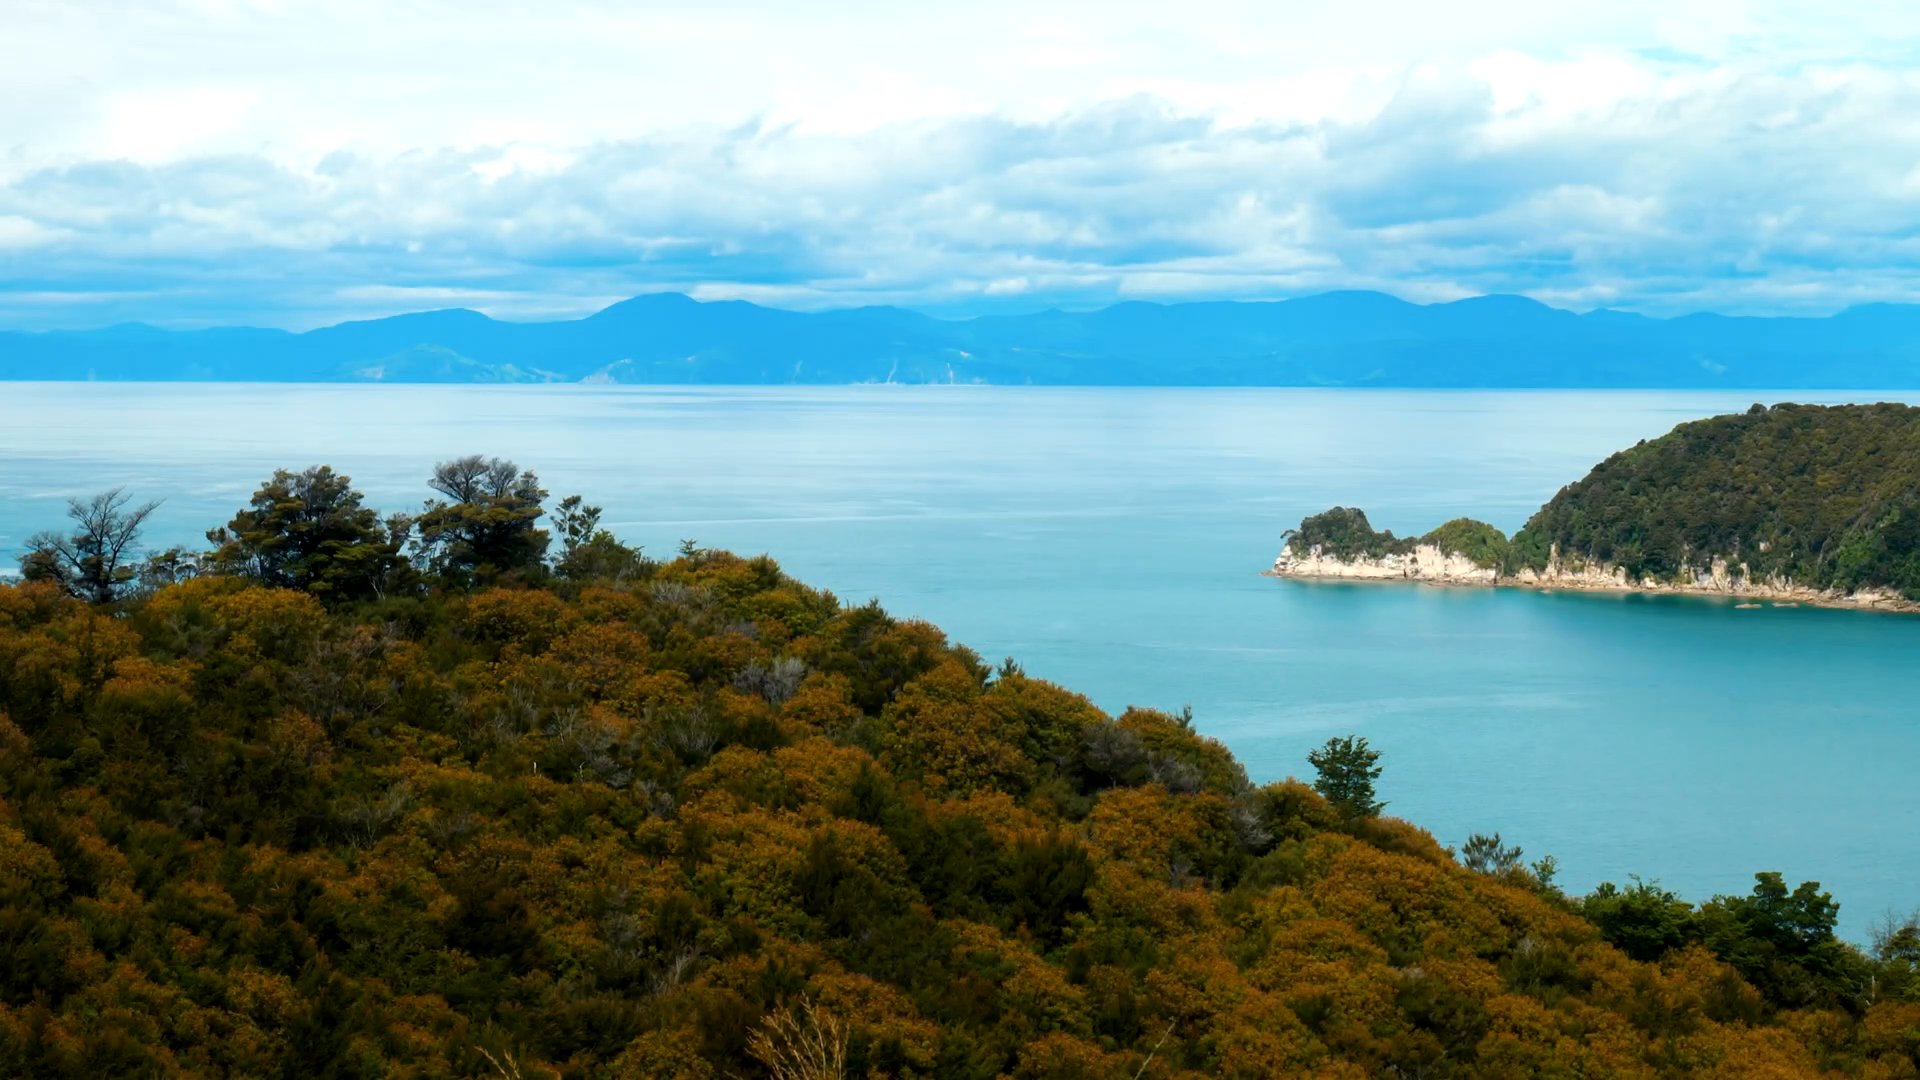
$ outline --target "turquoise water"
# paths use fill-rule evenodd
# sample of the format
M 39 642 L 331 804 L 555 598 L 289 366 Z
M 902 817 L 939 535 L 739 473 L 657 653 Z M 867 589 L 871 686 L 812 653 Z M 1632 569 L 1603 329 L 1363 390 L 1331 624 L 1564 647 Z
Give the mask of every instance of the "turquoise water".
M 1694 897 L 1747 889 L 1757 869 L 1820 881 L 1842 901 L 1843 929 L 1856 939 L 1880 912 L 1920 906 L 1920 664 L 1920 618 L 1802 609 L 1743 610 L 1701 600 L 1286 582 L 1262 577 L 1285 527 L 1336 502 L 1365 507 L 1377 525 L 1419 531 L 1464 512 L 1510 529 L 1602 456 L 1685 420 L 1771 400 L 1880 400 L 1887 394 L 904 388 L 726 389 L 0 384 L 0 551 L 59 521 L 63 498 L 118 484 L 168 500 L 154 519 L 154 542 L 187 542 L 226 518 L 273 467 L 327 462 L 349 472 L 384 510 L 411 509 L 434 460 L 468 452 L 498 453 L 537 469 L 555 496 L 579 491 L 604 506 L 615 531 L 664 555 L 681 540 L 777 556 L 796 575 L 856 602 L 876 594 L 896 614 L 924 616 L 993 659 L 1012 654 L 1031 672 L 1086 692 L 1104 707 L 1193 705 L 1200 728 L 1228 742 L 1258 781 L 1306 771 L 1304 752 L 1330 735 L 1358 731 L 1386 752 L 1382 797 L 1450 844 L 1496 828 L 1532 856 L 1554 853 L 1572 890 L 1637 872 Z

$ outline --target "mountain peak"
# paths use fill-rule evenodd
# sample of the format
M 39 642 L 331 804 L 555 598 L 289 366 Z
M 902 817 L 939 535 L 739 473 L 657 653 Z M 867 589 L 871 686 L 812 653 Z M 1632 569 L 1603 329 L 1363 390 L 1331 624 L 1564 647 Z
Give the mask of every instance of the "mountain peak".
M 613 319 L 632 317 L 638 315 L 655 315 L 666 312 L 684 311 L 700 306 L 700 302 L 683 293 L 668 291 L 640 294 L 608 306 L 588 317 L 589 320 Z
M 1433 305 L 1437 307 L 1480 313 L 1505 313 L 1535 315 L 1542 313 L 1551 313 L 1555 315 L 1574 315 L 1564 309 L 1554 308 L 1535 299 L 1517 294 L 1486 294 Z

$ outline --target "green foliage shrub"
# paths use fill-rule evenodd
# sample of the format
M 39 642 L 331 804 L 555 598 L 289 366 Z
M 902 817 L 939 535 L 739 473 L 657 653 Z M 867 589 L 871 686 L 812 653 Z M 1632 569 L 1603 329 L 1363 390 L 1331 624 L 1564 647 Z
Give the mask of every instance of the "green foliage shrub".
M 1717 896 L 1696 908 L 1654 883 L 1638 881 L 1624 889 L 1606 882 L 1580 901 L 1581 912 L 1598 927 L 1604 939 L 1635 959 L 1654 962 L 1687 945 L 1701 945 L 1737 972 L 1774 1009 L 1791 1009 L 1815 1006 L 1863 1011 L 1875 1000 L 1877 975 L 1869 958 L 1834 935 L 1839 905 L 1813 881 L 1789 890 L 1779 872 L 1757 873 L 1755 886 L 1748 896 Z M 1897 966 L 1886 968 L 1897 976 Z
M 1693 937 L 1692 906 L 1656 883 L 1635 879 L 1629 887 L 1621 888 L 1610 882 L 1604 882 L 1580 901 L 1582 913 L 1597 926 L 1605 939 L 1634 959 L 1651 962 L 1689 942 Z
M 1510 558 L 1508 538 L 1500 530 L 1484 522 L 1462 517 L 1447 522 L 1421 537 L 1420 542 L 1438 547 L 1442 552 L 1462 554 L 1480 567 L 1497 569 L 1503 567 Z
M 1377 531 L 1372 528 L 1364 512 L 1358 508 L 1334 507 L 1326 511 L 1305 518 L 1298 527 L 1287 534 L 1285 541 L 1287 547 L 1303 556 L 1318 548 L 1323 555 L 1340 559 L 1375 558 L 1411 551 L 1414 541 L 1395 538 L 1390 530 Z

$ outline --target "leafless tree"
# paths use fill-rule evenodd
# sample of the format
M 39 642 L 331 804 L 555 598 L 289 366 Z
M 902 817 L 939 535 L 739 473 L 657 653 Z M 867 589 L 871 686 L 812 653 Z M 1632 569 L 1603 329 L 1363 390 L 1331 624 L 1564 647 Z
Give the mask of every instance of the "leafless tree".
M 525 473 L 514 463 L 498 458 L 484 458 L 478 455 L 468 455 L 451 461 L 438 463 L 429 482 L 430 487 L 458 503 L 469 504 L 486 497 L 499 498 L 506 497 L 527 486 L 537 486 L 538 480 L 530 473 Z
M 77 524 L 72 534 L 44 530 L 28 540 L 28 552 L 21 557 L 23 576 L 28 579 L 54 582 L 76 597 L 105 605 L 121 598 L 131 587 L 139 571 L 133 550 L 143 523 L 160 504 L 156 499 L 134 507 L 125 489 L 116 488 L 87 499 L 70 499 L 67 513 Z
M 415 553 L 434 573 L 490 580 L 501 574 L 531 571 L 543 563 L 549 536 L 533 525 L 542 515 L 546 491 L 539 486 L 538 476 L 506 460 L 472 455 L 437 464 L 428 486 L 448 499 L 429 501 L 418 517 L 409 520 Z
M 768 1015 L 749 1038 L 748 1049 L 776 1080 L 841 1080 L 846 1074 L 846 1057 L 849 1028 L 830 1013 L 807 1001 L 800 1010 L 782 1009 Z
M 792 657 L 781 657 L 763 665 L 758 659 L 752 660 L 734 677 L 733 684 L 736 689 L 759 695 L 776 707 L 782 705 L 795 694 L 808 673 L 807 667 L 803 661 Z

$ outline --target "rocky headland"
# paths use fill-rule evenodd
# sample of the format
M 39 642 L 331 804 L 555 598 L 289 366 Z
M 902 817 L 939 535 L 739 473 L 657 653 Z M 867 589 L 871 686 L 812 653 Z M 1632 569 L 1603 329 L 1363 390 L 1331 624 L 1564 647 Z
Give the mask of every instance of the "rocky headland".
M 1309 580 L 1395 582 L 1453 586 L 1499 586 L 1527 588 L 1717 596 L 1756 602 L 1920 613 L 1920 605 L 1890 590 L 1865 588 L 1850 593 L 1835 589 L 1820 589 L 1779 578 L 1755 579 L 1747 566 L 1729 566 L 1725 559 L 1716 559 L 1704 570 L 1689 569 L 1678 579 L 1632 578 L 1624 566 L 1588 563 L 1569 565 L 1555 557 L 1541 570 L 1523 566 L 1507 574 L 1498 567 L 1479 565 L 1466 555 L 1423 542 L 1402 553 L 1346 557 L 1330 554 L 1317 545 L 1303 552 L 1284 548 L 1267 574 L 1278 577 Z
M 1804 605 L 1907 612 L 1920 611 L 1920 408 L 1883 404 L 1866 406 L 1756 406 L 1748 412 L 1698 421 L 1614 455 L 1562 490 L 1511 537 L 1485 523 L 1460 517 L 1418 538 L 1373 529 L 1362 510 L 1340 506 L 1309 517 L 1288 534 L 1269 574 L 1287 578 L 1722 596 L 1756 604 Z

